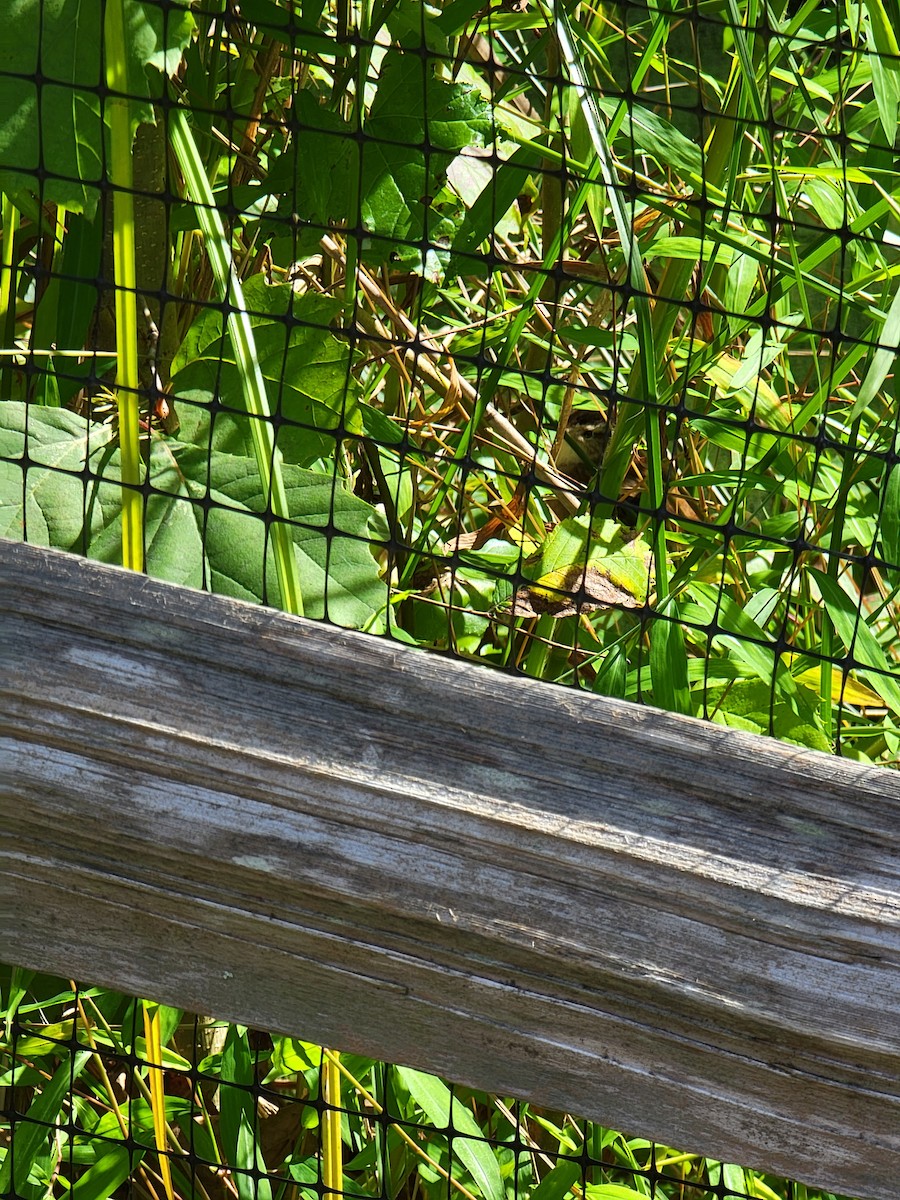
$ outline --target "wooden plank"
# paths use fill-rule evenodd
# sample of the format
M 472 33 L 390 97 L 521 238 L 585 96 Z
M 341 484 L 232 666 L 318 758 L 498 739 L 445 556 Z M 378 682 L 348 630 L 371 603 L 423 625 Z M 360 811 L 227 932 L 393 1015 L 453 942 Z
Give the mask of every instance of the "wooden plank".
M 897 775 L 638 706 L 548 686 L 255 607 L 170 586 L 58 553 L 0 542 L 3 775 L 1 823 L 5 890 L 16 889 L 13 918 L 3 918 L 3 955 L 13 961 L 432 1071 L 474 1086 L 560 1108 L 679 1147 L 795 1177 L 839 1192 L 894 1200 L 900 1165 L 900 781 Z

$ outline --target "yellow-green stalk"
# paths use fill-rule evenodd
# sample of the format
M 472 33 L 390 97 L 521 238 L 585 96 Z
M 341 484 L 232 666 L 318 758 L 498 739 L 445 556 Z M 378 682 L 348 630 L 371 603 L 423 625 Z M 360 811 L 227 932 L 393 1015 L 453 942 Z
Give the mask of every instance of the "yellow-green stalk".
M 323 1051 L 321 1072 L 324 1107 L 322 1122 L 322 1152 L 323 1200 L 342 1200 L 342 1139 L 341 1130 L 342 1116 L 340 1108 L 341 1096 L 341 1077 L 338 1058 L 335 1052 Z
M 174 1190 L 170 1164 L 167 1152 L 164 1079 L 162 1065 L 161 1023 L 158 1005 L 144 1000 L 143 1010 L 145 1033 L 146 1059 L 150 1068 L 149 1075 L 150 1104 L 154 1129 L 154 1138 L 157 1148 L 160 1172 L 168 1200 L 174 1200 Z
M 19 213 L 5 192 L 2 196 L 2 257 L 0 257 L 0 335 L 5 349 L 12 349 L 15 335 L 15 318 L 16 298 L 14 240 L 19 224 Z M 4 367 L 0 373 L 0 398 L 5 399 L 10 398 L 7 369 Z
M 109 181 L 113 186 L 113 249 L 114 265 L 117 367 L 116 379 L 123 507 L 122 512 L 123 566 L 138 571 L 143 571 L 143 507 L 140 489 L 141 480 L 138 342 L 132 156 L 132 129 L 125 58 L 125 32 L 123 0 L 108 0 L 105 22 L 106 82 L 111 94 L 108 98 L 106 115 L 110 133 Z

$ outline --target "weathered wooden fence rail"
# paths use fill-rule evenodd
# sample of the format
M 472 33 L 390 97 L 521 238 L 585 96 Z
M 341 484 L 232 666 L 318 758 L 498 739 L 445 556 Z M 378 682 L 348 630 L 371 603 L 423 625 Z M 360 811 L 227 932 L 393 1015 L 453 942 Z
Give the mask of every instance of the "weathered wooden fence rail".
M 854 1194 L 894 1199 L 900 1171 L 900 777 L 706 724 L 512 677 L 8 541 L 0 544 L 3 772 L 1 827 L 6 897 L 2 956 L 16 962 L 442 1073 L 469 1084 L 571 1111 L 673 1144 Z

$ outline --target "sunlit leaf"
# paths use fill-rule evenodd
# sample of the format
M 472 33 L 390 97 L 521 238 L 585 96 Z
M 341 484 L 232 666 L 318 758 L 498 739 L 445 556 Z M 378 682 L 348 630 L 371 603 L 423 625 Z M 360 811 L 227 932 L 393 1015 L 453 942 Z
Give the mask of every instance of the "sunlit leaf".
M 106 163 L 101 102 L 103 30 L 104 7 L 100 0 L 0 0 L 0 181 L 0 187 L 10 195 L 18 207 L 36 217 L 39 203 L 55 202 L 92 217 L 98 202 Z M 162 96 L 165 74 L 174 74 L 195 24 L 187 8 L 176 2 L 167 7 L 139 0 L 125 0 L 126 36 L 124 50 L 133 122 L 153 120 L 152 100 Z M 39 168 L 44 173 L 38 185 Z
M 485 1200 L 505 1200 L 505 1190 L 496 1158 L 491 1147 L 484 1140 L 484 1134 L 469 1110 L 458 1101 L 453 1100 L 450 1090 L 442 1081 L 433 1076 L 409 1068 L 397 1066 L 395 1070 L 413 1098 L 437 1130 L 452 1128 L 459 1135 L 452 1142 L 453 1151 L 465 1166 L 477 1184 Z
M 897 663 L 890 661 L 869 627 L 865 615 L 834 579 L 815 568 L 810 568 L 810 573 L 815 579 L 821 593 L 823 601 L 837 633 L 847 651 L 852 653 L 858 671 L 896 714 L 900 715 L 900 686 Z M 863 668 L 872 668 L 871 673 Z

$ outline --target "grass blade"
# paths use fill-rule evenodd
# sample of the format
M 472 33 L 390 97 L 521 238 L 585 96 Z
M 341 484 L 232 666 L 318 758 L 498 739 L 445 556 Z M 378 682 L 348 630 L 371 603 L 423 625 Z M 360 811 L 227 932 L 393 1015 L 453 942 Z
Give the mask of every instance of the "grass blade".
M 250 424 L 255 456 L 265 495 L 275 519 L 271 531 L 282 609 L 297 615 L 303 615 L 302 592 L 290 526 L 291 516 L 281 469 L 282 457 L 276 445 L 267 392 L 256 354 L 254 337 L 240 282 L 233 268 L 228 239 L 185 112 L 177 107 L 170 112 L 171 142 L 184 178 L 187 197 L 194 203 L 205 241 L 206 250 L 222 301 L 228 305 L 227 325 L 241 379 Z
M 896 714 L 900 716 L 900 685 L 898 681 L 896 664 L 890 661 L 867 624 L 864 615 L 835 580 L 816 568 L 808 568 L 816 581 L 829 617 L 846 650 L 855 660 L 857 673 L 864 678 Z
M 78 1051 L 71 1062 L 68 1058 L 60 1063 L 49 1083 L 45 1085 L 22 1119 L 17 1122 L 12 1142 L 0 1167 L 0 1195 L 9 1196 L 25 1193 L 26 1182 L 39 1154 L 46 1145 L 48 1128 L 53 1126 L 58 1119 L 73 1080 L 78 1078 L 92 1055 L 92 1051 Z M 11 1178 L 15 1164 L 16 1179 Z
M 452 1129 L 461 1136 L 453 1139 L 452 1148 L 477 1183 L 485 1200 L 505 1200 L 505 1190 L 495 1155 L 484 1139 L 484 1135 L 471 1113 L 458 1102 L 454 1102 L 449 1088 L 436 1077 L 406 1067 L 397 1067 L 396 1071 L 414 1100 L 438 1129 Z

